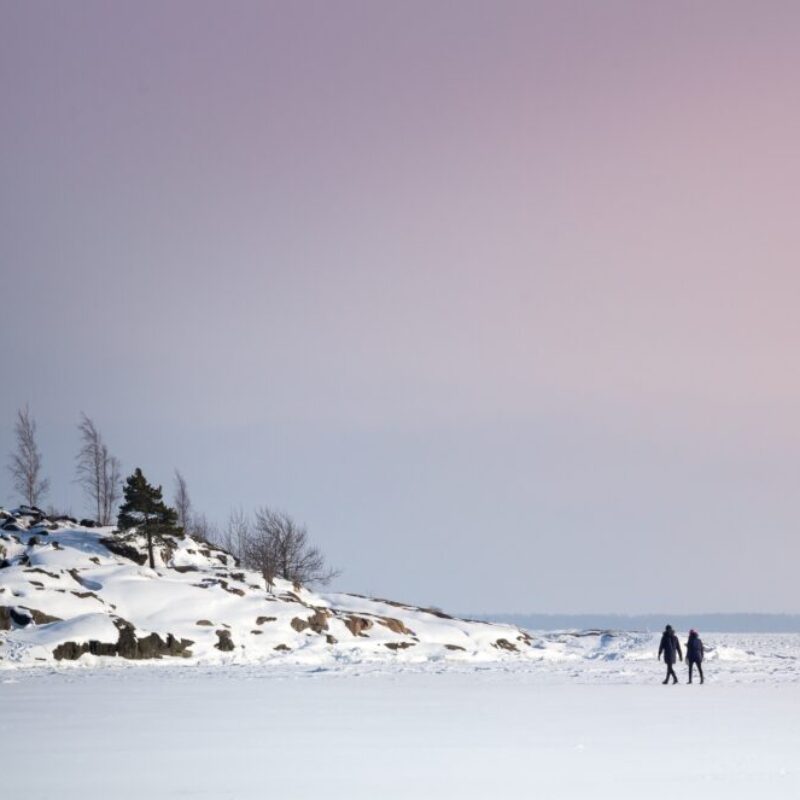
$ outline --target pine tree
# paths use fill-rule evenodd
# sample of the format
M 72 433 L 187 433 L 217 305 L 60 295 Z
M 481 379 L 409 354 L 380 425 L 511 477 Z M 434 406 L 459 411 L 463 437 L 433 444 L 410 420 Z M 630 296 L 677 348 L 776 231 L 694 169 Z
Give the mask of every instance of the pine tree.
M 150 568 L 155 568 L 153 549 L 153 537 L 169 533 L 177 533 L 181 531 L 177 526 L 177 512 L 163 503 L 161 486 L 155 487 L 148 483 L 141 470 L 137 468 L 133 474 L 127 478 L 123 492 L 125 500 L 120 507 L 118 518 L 118 528 L 123 531 L 133 528 L 143 529 L 146 535 Z

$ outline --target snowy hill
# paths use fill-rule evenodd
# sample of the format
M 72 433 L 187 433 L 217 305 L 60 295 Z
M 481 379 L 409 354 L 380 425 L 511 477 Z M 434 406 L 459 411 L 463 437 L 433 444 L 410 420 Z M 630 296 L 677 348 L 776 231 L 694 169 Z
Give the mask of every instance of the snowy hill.
M 157 546 L 155 570 L 147 567 L 145 536 L 118 537 L 111 528 L 85 527 L 68 518 L 48 519 L 40 511 L 24 507 L 10 511 L 0 510 L 0 667 L 31 666 L 48 662 L 98 664 L 117 658 L 136 660 L 157 658 L 206 663 L 292 662 L 305 664 L 386 661 L 425 662 L 433 660 L 482 661 L 535 657 L 537 645 L 529 635 L 514 626 L 454 619 L 437 610 L 346 594 L 320 594 L 278 579 L 270 592 L 260 574 L 242 569 L 229 553 L 188 536 L 168 536 Z

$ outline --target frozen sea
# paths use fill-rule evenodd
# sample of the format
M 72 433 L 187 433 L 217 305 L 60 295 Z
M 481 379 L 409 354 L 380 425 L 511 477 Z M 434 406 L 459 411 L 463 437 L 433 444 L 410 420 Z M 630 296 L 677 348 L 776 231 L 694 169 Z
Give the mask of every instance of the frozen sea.
M 655 660 L 656 638 L 648 634 L 585 636 L 552 634 L 540 660 L 487 663 L 426 663 L 202 667 L 176 664 L 0 670 L 0 734 L 4 765 L 0 796 L 12 800 L 111 798 L 193 798 L 237 800 L 275 796 L 290 798 L 488 798 L 502 796 L 541 798 L 800 798 L 800 635 L 703 635 L 710 648 L 705 685 L 686 685 L 686 668 L 679 664 L 680 686 L 662 686 L 663 666 Z

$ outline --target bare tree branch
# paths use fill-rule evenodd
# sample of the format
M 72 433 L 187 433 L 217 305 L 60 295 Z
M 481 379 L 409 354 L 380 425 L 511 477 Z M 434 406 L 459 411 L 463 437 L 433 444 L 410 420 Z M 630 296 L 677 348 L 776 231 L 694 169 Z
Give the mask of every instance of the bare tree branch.
M 242 508 L 231 510 L 222 537 L 222 546 L 236 557 L 239 561 L 244 561 L 244 555 L 251 532 L 251 522 L 248 514 Z
M 81 446 L 76 461 L 76 481 L 82 485 L 85 493 L 94 507 L 95 518 L 100 525 L 110 525 L 113 518 L 113 513 L 121 494 L 121 470 L 119 461 L 111 455 L 92 419 L 82 412 L 78 428 L 81 440 Z
M 324 556 L 318 548 L 310 544 L 306 528 L 297 524 L 288 514 L 263 507 L 255 511 L 255 521 L 242 554 L 242 559 L 246 566 L 261 571 L 269 589 L 277 575 L 297 584 L 326 584 L 340 573 L 327 565 Z
M 104 460 L 107 467 L 104 474 L 104 489 L 103 512 L 101 523 L 104 525 L 110 525 L 114 517 L 114 512 L 117 505 L 122 496 L 122 483 L 121 466 L 120 462 L 116 457 L 110 456 L 105 445 L 103 445 Z
M 42 463 L 41 454 L 36 443 L 36 424 L 26 404 L 25 409 L 19 409 L 15 426 L 16 451 L 12 452 L 9 467 L 12 476 L 14 488 L 24 499 L 28 506 L 36 506 L 49 490 L 49 480 L 42 476 Z
M 192 524 L 192 505 L 187 483 L 181 472 L 175 468 L 175 486 L 173 503 L 178 515 L 178 525 L 183 528 L 185 532 L 190 533 L 190 529 Z
M 210 544 L 220 542 L 220 535 L 218 529 L 213 523 L 209 521 L 205 514 L 193 513 L 190 519 L 190 535 L 196 539 Z

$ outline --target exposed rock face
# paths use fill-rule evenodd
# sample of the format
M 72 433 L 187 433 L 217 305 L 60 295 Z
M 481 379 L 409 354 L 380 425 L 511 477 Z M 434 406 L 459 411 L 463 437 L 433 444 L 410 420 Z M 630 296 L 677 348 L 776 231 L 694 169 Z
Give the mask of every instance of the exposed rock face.
M 419 609 L 425 612 L 437 617 L 441 619 L 449 620 L 454 618 L 452 616 L 447 614 L 440 609 L 436 607 L 430 607 Z
M 27 573 L 36 573 L 45 575 L 54 579 L 60 579 L 59 575 L 45 570 L 40 568 L 35 567 L 33 568 L 29 568 L 24 571 Z
M 218 641 L 215 647 L 221 651 L 225 652 L 234 650 L 235 648 L 234 642 L 232 641 L 230 631 L 222 629 L 218 629 L 216 633 Z
M 325 609 L 317 609 L 314 614 L 308 617 L 308 624 L 310 629 L 315 633 L 320 634 L 324 631 L 328 630 L 328 617 L 331 615 Z
M 404 623 L 399 619 L 386 617 L 378 620 L 379 623 L 383 625 L 396 634 L 405 635 L 414 635 L 414 632 L 406 627 Z
M 88 644 L 79 645 L 72 641 L 68 641 L 57 646 L 53 651 L 53 656 L 57 661 L 64 660 L 77 660 L 83 653 L 88 652 Z
M 193 643 L 189 640 L 183 639 L 179 641 L 171 634 L 167 634 L 167 641 L 163 641 L 157 633 L 152 633 L 147 636 L 138 640 L 138 653 L 136 657 L 141 659 L 158 658 L 162 656 L 175 656 L 184 655 L 186 650 Z
M 147 555 L 139 552 L 136 548 L 115 537 L 106 537 L 99 540 L 99 542 L 114 554 L 130 560 L 142 566 L 147 562 Z
M 494 647 L 512 652 L 517 652 L 518 649 L 516 645 L 503 638 L 499 638 L 494 644 Z
M 256 625 L 262 625 L 268 622 L 273 622 L 277 620 L 277 618 L 273 616 L 259 616 L 256 620 Z
M 373 626 L 373 622 L 371 619 L 354 615 L 350 615 L 344 622 L 346 626 L 354 636 L 366 636 L 365 631 L 371 629 Z
M 9 630 L 12 622 L 17 625 L 24 627 L 32 623 L 39 625 L 62 621 L 60 618 L 46 614 L 38 610 L 22 606 L 14 608 L 8 607 L 0 607 L 0 629 Z
M 85 599 L 91 597 L 99 601 L 99 602 L 103 602 L 94 592 L 90 591 L 80 592 L 72 590 L 71 593 L 75 596 L 81 599 Z
M 329 612 L 323 609 L 317 609 L 314 613 L 305 620 L 298 617 L 293 618 L 290 623 L 292 628 L 299 632 L 309 629 L 315 633 L 320 634 L 324 631 L 328 630 L 328 624 Z
M 107 643 L 94 640 L 80 644 L 72 641 L 63 643 L 54 649 L 53 655 L 56 660 L 76 660 L 86 653 L 98 656 L 117 656 L 132 660 L 153 659 L 165 656 L 191 656 L 191 652 L 188 648 L 194 643 L 187 639 L 178 640 L 171 634 L 167 634 L 167 641 L 162 640 L 158 634 L 152 633 L 140 639 L 136 637 L 133 626 L 123 620 L 116 620 L 115 624 L 120 629 L 117 643 Z

